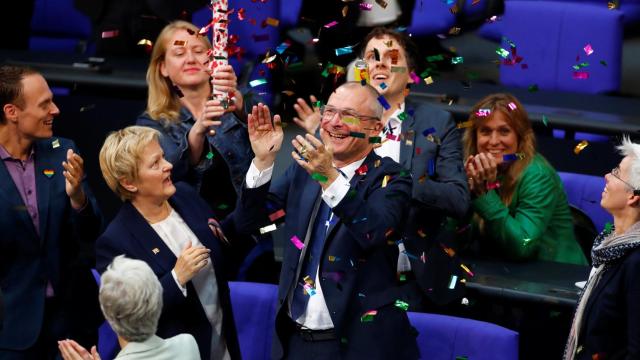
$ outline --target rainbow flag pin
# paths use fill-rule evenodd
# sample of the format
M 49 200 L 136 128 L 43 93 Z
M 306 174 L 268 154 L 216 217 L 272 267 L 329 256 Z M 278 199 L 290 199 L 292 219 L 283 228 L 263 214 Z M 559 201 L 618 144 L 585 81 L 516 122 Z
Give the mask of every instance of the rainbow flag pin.
M 43 172 L 43 174 L 49 178 L 51 178 L 55 173 L 56 172 L 52 169 L 45 169 Z

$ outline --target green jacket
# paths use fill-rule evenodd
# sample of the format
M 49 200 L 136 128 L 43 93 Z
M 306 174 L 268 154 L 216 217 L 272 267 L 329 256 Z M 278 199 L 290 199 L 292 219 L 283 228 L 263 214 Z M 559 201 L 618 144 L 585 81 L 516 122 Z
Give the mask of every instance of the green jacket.
M 481 248 L 489 248 L 513 260 L 525 260 L 534 259 L 586 265 L 587 261 L 574 236 L 572 218 L 562 183 L 556 172 L 541 155 L 537 154 L 524 170 L 518 183 L 511 203 L 508 207 L 503 204 L 495 189 L 473 200 L 474 211 L 485 220 L 485 235 Z

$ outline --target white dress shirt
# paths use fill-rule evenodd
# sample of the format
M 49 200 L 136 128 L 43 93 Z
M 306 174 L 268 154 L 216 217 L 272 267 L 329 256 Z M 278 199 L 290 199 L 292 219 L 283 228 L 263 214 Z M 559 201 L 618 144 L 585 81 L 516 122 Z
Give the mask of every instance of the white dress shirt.
M 204 311 L 212 327 L 212 357 L 219 359 L 230 359 L 230 357 L 222 332 L 222 311 L 219 300 L 218 288 L 214 269 L 210 257 L 206 266 L 196 274 L 192 281 L 197 294 Z M 199 247 L 203 245 L 179 214 L 172 208 L 168 217 L 161 221 L 150 225 L 173 253 L 178 258 L 188 242 L 191 241 L 191 247 Z M 172 274 L 177 284 L 186 298 L 187 295 L 187 288 L 179 285 L 175 271 L 172 270 Z M 221 353 L 216 355 L 213 349 L 218 349 Z
M 402 121 L 398 118 L 404 111 L 405 105 L 403 102 L 398 110 L 396 110 L 391 116 L 380 134 L 382 141 L 381 146 L 373 150 L 381 157 L 389 157 L 399 163 L 400 159 L 401 134 L 402 130 Z M 386 136 L 390 133 L 390 137 Z
M 329 311 L 326 304 L 319 279 L 321 274 L 317 269 L 315 281 L 315 295 L 310 296 L 306 311 L 295 321 L 307 328 L 315 330 L 320 330 L 329 329 L 334 327 Z M 338 169 L 341 175 L 337 177 L 335 181 L 331 183 L 327 189 L 322 191 L 322 199 L 330 208 L 334 208 L 348 194 L 350 187 L 350 180 L 354 175 L 356 170 L 361 166 L 365 159 L 364 158 Z M 260 172 L 252 162 L 247 174 L 246 181 L 248 188 L 257 187 L 269 181 L 271 177 L 273 166 Z M 291 292 L 288 297 L 289 303 L 294 296 Z M 310 222 L 310 226 L 313 226 L 313 222 Z M 330 219 L 334 216 L 332 212 Z M 250 185 L 260 184 L 255 186 Z

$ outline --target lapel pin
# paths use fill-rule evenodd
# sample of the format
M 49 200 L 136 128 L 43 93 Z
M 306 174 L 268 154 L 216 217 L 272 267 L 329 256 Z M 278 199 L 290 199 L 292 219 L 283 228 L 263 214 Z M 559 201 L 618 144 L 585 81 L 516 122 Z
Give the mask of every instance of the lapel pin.
M 160 251 L 158 248 L 153 248 L 152 251 L 156 256 Z
M 54 139 L 52 142 L 52 148 L 55 148 L 53 149 L 60 147 L 60 144 L 59 139 Z
M 44 171 L 43 169 L 43 174 L 49 178 L 51 178 L 55 173 L 56 172 L 52 169 L 45 169 Z

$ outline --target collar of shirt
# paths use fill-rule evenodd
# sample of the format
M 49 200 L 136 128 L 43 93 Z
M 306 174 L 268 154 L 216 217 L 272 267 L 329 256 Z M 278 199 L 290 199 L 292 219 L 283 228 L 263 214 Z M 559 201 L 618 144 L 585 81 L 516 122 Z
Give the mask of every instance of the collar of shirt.
M 350 181 L 354 175 L 356 170 L 360 167 L 366 158 L 366 155 L 365 157 L 359 160 L 340 168 L 337 168 L 339 173 L 344 177 L 345 177 L 347 181 Z
M 405 103 L 403 102 L 400 106 L 389 118 L 386 124 L 381 133 L 381 135 L 383 138 L 386 133 L 390 133 L 393 135 L 398 135 L 401 133 L 401 129 L 402 123 L 399 119 L 400 114 L 404 113 Z
M 3 161 L 10 160 L 16 161 L 23 162 L 23 161 L 19 159 L 14 157 L 8 152 L 4 146 L 0 144 L 0 157 Z M 34 154 L 34 147 L 32 146 L 30 151 L 29 156 L 26 161 L 28 161 L 32 159 Z

